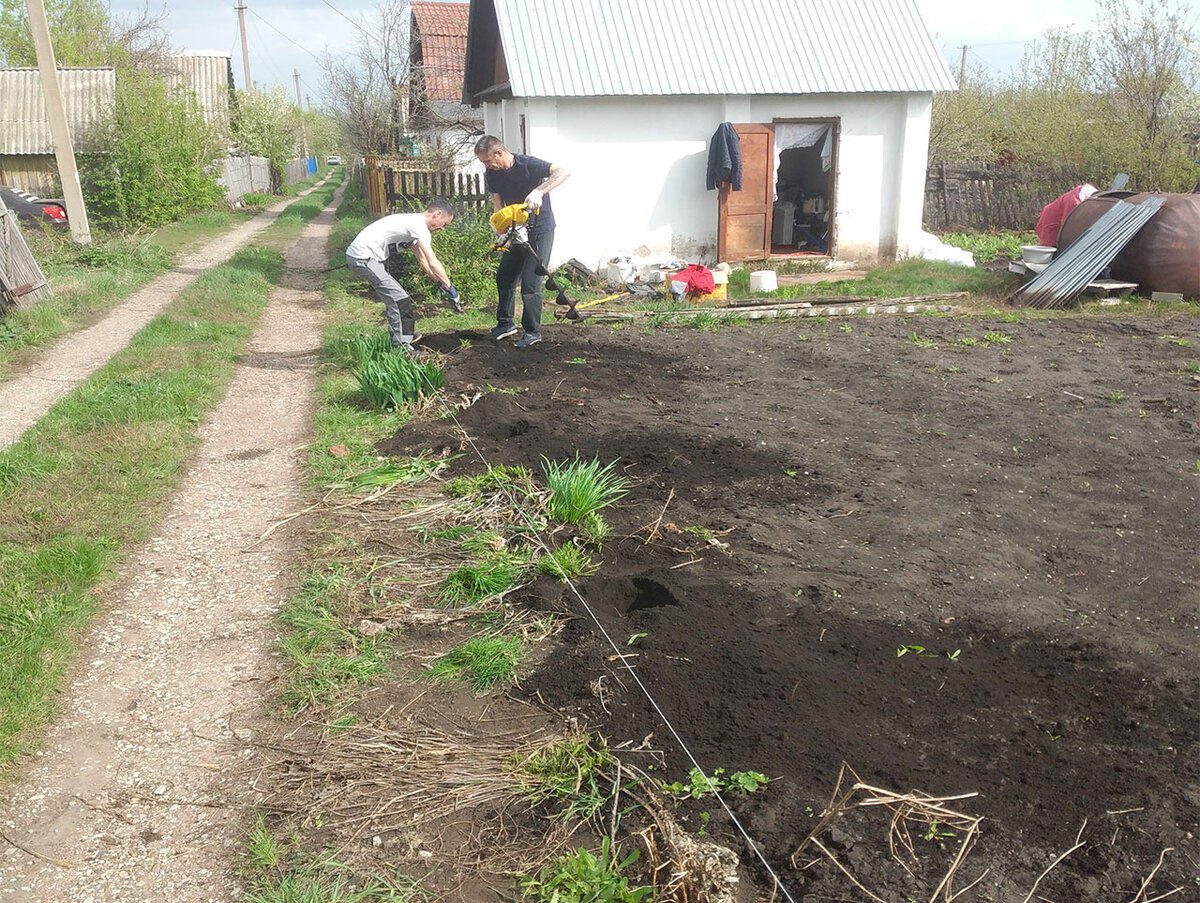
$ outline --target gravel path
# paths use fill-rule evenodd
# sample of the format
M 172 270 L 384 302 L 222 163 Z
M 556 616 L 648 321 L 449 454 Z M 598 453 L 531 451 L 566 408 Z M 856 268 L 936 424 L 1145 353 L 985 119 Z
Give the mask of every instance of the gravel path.
M 221 264 L 273 222 L 293 200 L 288 198 L 272 205 L 259 214 L 190 255 L 182 257 L 177 265 L 133 295 L 92 327 L 65 336 L 47 350 L 28 372 L 0 386 L 0 450 L 12 445 L 57 402 L 103 365 L 185 288 L 207 269 Z
M 130 558 L 98 624 L 88 639 L 43 752 L 28 764 L 0 811 L 0 900 L 36 903 L 234 902 L 240 895 L 235 856 L 243 849 L 246 804 L 252 801 L 250 740 L 279 664 L 272 658 L 273 613 L 288 592 L 292 556 L 278 533 L 260 540 L 271 524 L 301 506 L 302 457 L 310 426 L 323 299 L 319 274 L 338 195 L 288 252 L 285 281 L 276 291 L 225 398 L 201 429 L 203 443 L 174 503 L 153 537 Z M 161 279 L 120 310 L 121 317 L 143 307 L 159 310 L 169 301 Z M 220 259 L 240 243 L 229 236 L 187 264 Z M 120 347 L 113 331 L 106 350 L 92 352 L 105 360 Z M 48 382 L 67 378 L 44 373 L 30 378 Z M 239 229 L 242 241 L 263 224 Z

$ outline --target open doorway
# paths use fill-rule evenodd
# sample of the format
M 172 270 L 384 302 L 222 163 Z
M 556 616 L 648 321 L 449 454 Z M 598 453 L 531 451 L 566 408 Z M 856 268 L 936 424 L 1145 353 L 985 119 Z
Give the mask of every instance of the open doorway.
M 831 256 L 835 243 L 834 225 L 837 121 L 778 122 L 774 123 L 775 177 L 771 240 L 771 256 L 806 255 Z

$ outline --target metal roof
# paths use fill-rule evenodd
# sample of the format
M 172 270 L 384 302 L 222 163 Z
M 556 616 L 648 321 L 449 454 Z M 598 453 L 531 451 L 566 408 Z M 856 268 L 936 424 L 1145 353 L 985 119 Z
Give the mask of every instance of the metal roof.
M 493 4 L 513 96 L 739 95 L 927 92 L 956 90 L 954 80 L 912 0 L 590 0 L 473 0 L 472 7 Z
M 54 145 L 44 101 L 40 71 L 35 67 L 0 68 L 0 155 L 45 155 L 54 153 Z M 110 67 L 87 68 L 81 67 L 60 67 L 58 71 L 60 87 L 73 145 L 77 151 L 89 150 L 86 139 L 89 125 L 111 111 L 115 99 L 116 70 Z

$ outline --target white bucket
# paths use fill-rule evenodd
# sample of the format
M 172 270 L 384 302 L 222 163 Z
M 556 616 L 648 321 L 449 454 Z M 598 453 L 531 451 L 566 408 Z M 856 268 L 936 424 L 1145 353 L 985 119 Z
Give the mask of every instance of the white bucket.
M 750 273 L 750 292 L 767 292 L 777 290 L 777 285 L 776 271 L 765 270 L 763 271 L 754 271 Z

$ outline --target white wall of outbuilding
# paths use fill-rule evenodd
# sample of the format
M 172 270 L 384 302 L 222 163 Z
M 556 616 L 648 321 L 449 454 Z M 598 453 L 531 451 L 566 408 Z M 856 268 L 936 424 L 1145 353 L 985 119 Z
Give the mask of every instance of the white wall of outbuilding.
M 553 194 L 557 223 L 552 266 L 574 257 L 594 268 L 617 255 L 675 256 L 709 264 L 715 263 L 718 211 L 717 192 L 705 190 L 709 140 L 720 122 L 767 123 L 783 120 L 836 120 L 839 124 L 836 190 L 836 256 L 841 260 L 870 263 L 905 255 L 921 230 L 932 93 L 713 97 L 709 96 L 515 99 L 485 104 L 485 132 L 500 137 L 510 149 L 520 150 L 523 116 L 526 152 L 566 167 L 572 177 Z

